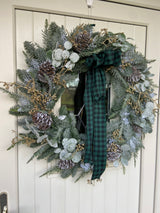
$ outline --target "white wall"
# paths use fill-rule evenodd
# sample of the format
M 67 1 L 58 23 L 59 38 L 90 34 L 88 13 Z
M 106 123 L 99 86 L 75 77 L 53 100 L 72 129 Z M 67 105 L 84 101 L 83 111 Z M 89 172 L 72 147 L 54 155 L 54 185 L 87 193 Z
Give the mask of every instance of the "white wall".
M 140 6 L 151 8 L 160 9 L 160 1 L 158 0 L 133 0 L 135 1 L 131 0 L 106 0 L 106 1 L 122 3 L 135 5 Z

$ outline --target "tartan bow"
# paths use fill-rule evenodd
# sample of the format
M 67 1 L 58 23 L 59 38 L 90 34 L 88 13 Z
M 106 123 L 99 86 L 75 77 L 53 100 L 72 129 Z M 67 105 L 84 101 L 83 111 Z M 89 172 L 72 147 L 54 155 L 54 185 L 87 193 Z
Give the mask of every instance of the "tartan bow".
M 92 180 L 100 178 L 106 167 L 107 153 L 106 154 L 107 147 L 107 143 L 106 120 L 106 108 L 105 104 L 106 100 L 106 82 L 105 67 L 112 65 L 116 66 L 120 65 L 121 61 L 121 50 L 116 50 L 108 49 L 98 54 L 94 54 L 86 59 L 86 63 L 89 69 L 87 72 L 87 78 L 85 88 L 84 97 L 84 101 L 86 112 L 87 124 L 87 128 L 86 132 L 87 138 L 85 148 L 85 153 L 84 162 L 89 163 L 93 165 L 93 169 Z

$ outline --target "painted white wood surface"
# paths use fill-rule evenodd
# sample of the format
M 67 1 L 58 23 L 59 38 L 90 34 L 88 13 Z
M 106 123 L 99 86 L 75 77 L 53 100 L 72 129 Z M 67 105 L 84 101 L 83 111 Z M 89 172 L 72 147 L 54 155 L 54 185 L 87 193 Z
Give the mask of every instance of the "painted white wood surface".
M 90 213 L 95 212 L 128 213 L 160 213 L 160 168 L 160 146 L 158 146 L 159 138 L 157 135 L 160 131 L 156 127 L 156 121 L 153 134 L 147 136 L 144 142 L 146 148 L 142 152 L 141 160 L 138 159 L 136 170 L 133 166 L 133 162 L 131 162 L 126 172 L 126 176 L 123 175 L 121 169 L 108 168 L 103 178 L 103 182 L 94 187 L 87 185 L 84 179 L 75 185 L 70 179 L 65 181 L 56 177 L 48 179 L 44 177 L 40 179 L 39 175 L 47 166 L 45 162 L 41 161 L 34 161 L 27 165 L 26 162 L 34 151 L 23 146 L 19 147 L 18 154 L 15 149 L 9 152 L 4 151 L 13 135 L 7 133 L 16 128 L 14 121 L 8 114 L 6 108 L 11 106 L 11 101 L 3 95 L 0 107 L 1 119 L 3 123 L 1 121 L 1 145 L 0 158 L 1 162 L 5 162 L 5 166 L 0 164 L 1 173 L 0 178 L 0 191 L 4 190 L 9 192 L 9 209 L 11 213 L 18 213 L 17 190 L 19 184 L 19 213 L 37 213 L 41 212 L 54 213 L 64 213 L 68 212 L 72 213 Z M 17 44 L 17 67 L 21 68 L 25 66 L 21 51 L 23 40 L 31 40 L 41 42 L 39 35 L 41 29 L 42 23 L 46 16 L 47 16 L 51 22 L 53 17 L 59 24 L 63 24 L 71 29 L 73 24 L 86 22 L 92 23 L 96 23 L 97 29 L 106 27 L 110 30 L 116 32 L 123 31 L 130 37 L 134 38 L 139 49 L 144 53 L 145 39 L 147 33 L 147 46 L 146 54 L 149 59 L 153 58 L 157 59 L 152 68 L 152 72 L 156 74 L 154 80 L 158 85 L 158 80 L 160 60 L 160 31 L 159 24 L 160 14 L 159 12 L 121 5 L 106 3 L 98 1 L 94 1 L 94 6 L 91 12 L 94 20 L 87 20 L 88 9 L 84 0 L 70 0 L 66 1 L 62 0 L 35 0 L 31 1 L 21 0 L 15 0 L 11 1 L 7 0 L 0 0 L 0 7 L 1 15 L 0 20 L 2 32 L 0 35 L 1 47 L 0 52 L 1 62 L 1 66 L 5 72 L 0 72 L 1 79 L 12 81 L 15 75 L 14 64 L 14 14 L 11 9 L 14 7 L 37 11 L 50 12 L 50 14 L 33 12 L 21 11 L 17 11 L 17 15 L 21 20 L 17 21 L 16 40 Z M 141 26 L 112 23 L 112 19 L 124 23 L 128 22 L 138 24 L 142 24 L 147 26 L 147 32 L 145 34 L 145 28 Z M 74 18 L 56 15 L 51 15 L 54 10 L 58 14 L 62 13 L 79 16 L 83 18 Z M 19 173 L 19 181 L 17 186 L 17 180 L 16 171 L 18 167 Z M 140 200 L 140 208 L 138 212 L 138 200 Z M 105 19 L 110 22 L 103 22 L 99 19 Z M 139 183 L 140 185 L 140 195 L 139 192 Z
M 133 0 L 135 1 L 131 0 L 106 0 L 106 1 L 121 3 L 130 4 L 138 6 L 152 8 L 156 9 L 160 9 L 160 1 L 158 0 Z
M 12 132 L 12 130 L 16 130 L 16 122 L 14 117 L 9 115 L 8 110 L 13 104 L 13 101 L 0 91 L 0 193 L 5 191 L 8 195 L 9 203 L 9 207 L 12 212 L 16 213 L 18 206 L 18 200 L 17 193 L 18 195 L 17 184 L 17 148 L 10 151 L 5 151 L 10 145 L 12 138 L 15 137 L 15 133 Z M 14 64 L 14 57 L 13 53 L 14 49 L 12 17 L 12 9 L 9 2 L 4 1 L 0 1 L 0 24 L 1 28 L 0 39 L 0 62 L 1 66 L 0 71 L 0 81 L 8 81 L 10 82 L 15 80 Z

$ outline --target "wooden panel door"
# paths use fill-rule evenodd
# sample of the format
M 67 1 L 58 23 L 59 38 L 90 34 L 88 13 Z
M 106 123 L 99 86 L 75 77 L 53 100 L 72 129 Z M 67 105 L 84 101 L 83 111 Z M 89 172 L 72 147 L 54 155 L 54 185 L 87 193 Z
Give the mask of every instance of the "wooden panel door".
M 30 212 L 39 213 L 49 212 L 64 213 L 96 213 L 100 212 L 103 213 L 108 212 L 117 213 L 121 212 L 126 213 L 138 213 L 139 203 L 140 177 L 140 157 L 137 161 L 137 165 L 136 169 L 132 160 L 130 163 L 124 176 L 123 173 L 122 168 L 107 168 L 105 173 L 102 177 L 103 179 L 102 183 L 98 183 L 95 187 L 87 185 L 87 177 L 77 183 L 73 183 L 71 177 L 66 180 L 61 179 L 58 175 L 54 175 L 48 178 L 47 177 L 39 178 L 39 176 L 47 167 L 47 163 L 44 161 L 38 161 L 34 160 L 30 164 L 26 164 L 27 161 L 32 154 L 34 150 L 27 148 L 24 146 L 19 146 L 19 203 L 20 213 L 26 213 Z M 41 44 L 42 41 L 41 32 L 44 26 L 44 22 L 46 18 L 50 21 L 48 22 L 54 21 L 60 25 L 64 25 L 68 31 L 72 30 L 75 25 L 86 22 L 95 23 L 95 30 L 99 30 L 102 28 L 107 28 L 114 32 L 124 32 L 129 37 L 133 38 L 139 49 L 142 53 L 145 53 L 146 27 L 142 26 L 124 23 L 117 23 L 114 21 L 106 22 L 108 21 L 92 20 L 84 19 L 79 17 L 67 16 L 36 12 L 17 10 L 16 13 L 16 25 L 17 61 L 17 68 L 24 68 L 24 57 L 22 53 L 23 47 L 23 41 L 27 40 L 37 42 Z
M 160 160 L 160 146 L 158 145 L 159 137 L 159 117 L 154 126 L 154 130 L 152 134 L 146 136 L 144 143 L 146 148 L 140 154 L 135 169 L 131 161 L 124 176 L 121 168 L 107 168 L 105 173 L 102 177 L 103 181 L 95 186 L 87 185 L 86 178 L 75 184 L 71 178 L 64 180 L 55 175 L 48 177 L 39 178 L 39 176 L 48 166 L 46 162 L 33 160 L 30 164 L 25 164 L 32 154 L 34 150 L 23 146 L 6 153 L 6 148 L 14 135 L 10 133 L 10 129 L 16 129 L 16 123 L 14 119 L 8 115 L 8 108 L 12 105 L 11 101 L 2 95 L 0 115 L 1 118 L 0 129 L 6 131 L 1 131 L 0 138 L 0 160 L 6 164 L 0 164 L 0 191 L 8 192 L 9 203 L 9 212 L 30 213 L 105 213 L 160 213 Z M 148 59 L 157 59 L 152 68 L 152 72 L 155 74 L 154 81 L 158 86 L 159 82 L 160 52 L 160 29 L 159 24 L 160 16 L 160 12 L 146 9 L 113 3 L 100 1 L 94 1 L 93 9 L 89 12 L 86 5 L 86 1 L 78 0 L 44 0 L 23 1 L 15 0 L 1 0 L 1 16 L 0 23 L 2 23 L 1 42 L 1 67 L 6 71 L 0 71 L 1 80 L 14 81 L 15 68 L 25 68 L 24 58 L 22 53 L 23 47 L 23 41 L 28 40 L 42 43 L 41 32 L 46 18 L 50 21 L 56 21 L 59 25 L 63 24 L 69 31 L 79 23 L 96 23 L 96 30 L 104 28 L 114 32 L 125 32 L 128 37 L 132 37 L 138 49 L 146 55 Z M 93 14 L 89 18 L 88 14 Z

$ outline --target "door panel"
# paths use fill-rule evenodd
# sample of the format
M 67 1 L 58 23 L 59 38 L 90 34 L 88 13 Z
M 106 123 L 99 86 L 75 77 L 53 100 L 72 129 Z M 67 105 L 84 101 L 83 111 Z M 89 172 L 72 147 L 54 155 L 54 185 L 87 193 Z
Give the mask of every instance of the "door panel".
M 46 212 L 49 213 L 53 212 L 60 213 L 96 213 L 100 212 L 103 213 L 107 212 L 118 213 L 122 212 L 125 213 L 138 213 L 140 174 L 140 156 L 137 160 L 137 166 L 135 169 L 133 165 L 133 160 L 130 162 L 125 175 L 123 175 L 122 168 L 117 168 L 111 167 L 107 168 L 104 175 L 102 176 L 103 180 L 101 183 L 97 183 L 95 187 L 87 185 L 87 177 L 75 184 L 71 178 L 64 180 L 56 175 L 55 176 L 39 178 L 40 174 L 47 169 L 47 163 L 44 161 L 40 161 L 34 160 L 28 164 L 25 164 L 29 158 L 33 154 L 33 150 L 22 145 L 19 148 L 18 156 L 19 168 L 19 205 L 20 213 L 29 213 L 27 212 L 42 213 Z M 95 20 L 91 20 L 75 17 L 51 14 L 26 11 L 16 10 L 16 28 L 17 60 L 17 68 L 21 68 L 25 67 L 24 60 L 24 56 L 22 55 L 23 45 L 23 41 L 27 40 L 42 43 L 41 31 L 44 26 L 44 22 L 46 18 L 50 21 L 54 21 L 60 25 L 64 25 L 67 30 L 70 31 L 77 25 L 84 22 L 87 23 L 95 23 L 95 30 L 99 30 L 103 28 L 106 28 L 111 31 L 116 32 L 124 32 L 128 37 L 133 38 L 139 49 L 144 53 L 145 51 L 146 27 L 127 24 L 120 24 L 120 23 Z

